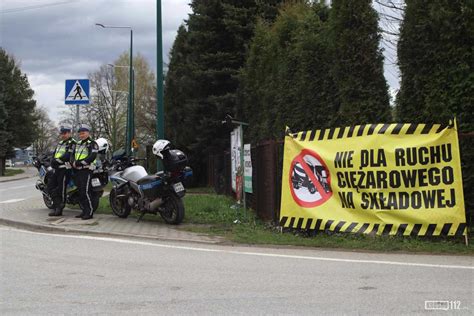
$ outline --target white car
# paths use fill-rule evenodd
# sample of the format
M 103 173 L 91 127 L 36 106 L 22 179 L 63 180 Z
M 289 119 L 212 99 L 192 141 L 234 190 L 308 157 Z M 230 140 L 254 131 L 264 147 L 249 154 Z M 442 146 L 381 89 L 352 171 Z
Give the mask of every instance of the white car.
M 11 159 L 7 159 L 5 162 L 5 167 L 14 167 L 14 164 L 13 164 Z

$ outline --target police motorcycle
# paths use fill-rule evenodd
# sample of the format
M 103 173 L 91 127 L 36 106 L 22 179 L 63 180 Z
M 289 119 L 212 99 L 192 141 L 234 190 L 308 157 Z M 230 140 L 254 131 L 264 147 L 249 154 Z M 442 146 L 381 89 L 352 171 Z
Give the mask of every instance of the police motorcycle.
M 137 222 L 141 220 L 145 214 L 152 214 L 156 215 L 159 213 L 166 223 L 176 225 L 182 222 L 185 214 L 184 205 L 182 199 L 186 192 L 184 184 L 192 178 L 192 170 L 187 164 L 188 161 L 186 156 L 182 151 L 175 149 L 171 149 L 171 145 L 169 141 L 165 140 L 158 140 L 153 146 L 153 154 L 163 161 L 164 170 L 154 174 L 148 174 L 144 167 L 136 164 L 139 159 L 130 158 L 126 156 L 123 150 L 119 153 L 115 153 L 112 159 L 112 173 L 109 178 L 113 184 L 113 188 L 110 193 L 109 198 L 110 205 L 114 214 L 119 217 L 124 218 L 128 217 L 132 209 L 138 211 L 140 215 Z
M 100 198 L 103 194 L 104 188 L 108 183 L 108 175 L 107 168 L 109 164 L 107 159 L 108 141 L 104 138 L 100 138 L 96 140 L 99 148 L 96 163 L 96 167 L 91 178 L 92 193 L 92 204 L 94 212 L 98 207 Z M 47 184 L 50 177 L 54 174 L 54 170 L 50 164 L 53 152 L 42 155 L 33 159 L 33 165 L 38 169 L 39 178 L 36 183 L 35 187 L 42 193 L 45 206 L 50 209 L 54 209 L 53 201 L 47 189 Z M 73 181 L 73 176 L 67 185 L 66 194 L 66 204 L 73 205 L 79 205 L 79 192 Z

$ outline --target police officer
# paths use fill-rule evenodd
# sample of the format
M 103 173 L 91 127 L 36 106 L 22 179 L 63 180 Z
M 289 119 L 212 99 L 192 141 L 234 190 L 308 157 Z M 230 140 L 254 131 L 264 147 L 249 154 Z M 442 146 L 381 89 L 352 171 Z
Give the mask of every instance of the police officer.
M 58 144 L 54 152 L 51 162 L 51 167 L 55 170 L 48 182 L 47 186 L 53 202 L 54 209 L 47 215 L 52 216 L 62 216 L 62 211 L 65 205 L 66 199 L 66 191 L 71 175 L 71 167 L 69 163 L 71 155 L 75 145 L 75 141 L 72 137 L 70 126 L 64 125 L 60 127 L 60 136 L 61 140 Z
M 96 142 L 90 138 L 90 127 L 85 124 L 80 124 L 78 131 L 80 140 L 76 144 L 72 157 L 71 163 L 75 171 L 75 175 L 74 179 L 79 191 L 79 197 L 82 213 L 75 217 L 85 220 L 93 218 L 93 206 L 91 184 L 91 177 L 94 169 L 98 150 L 98 146 Z

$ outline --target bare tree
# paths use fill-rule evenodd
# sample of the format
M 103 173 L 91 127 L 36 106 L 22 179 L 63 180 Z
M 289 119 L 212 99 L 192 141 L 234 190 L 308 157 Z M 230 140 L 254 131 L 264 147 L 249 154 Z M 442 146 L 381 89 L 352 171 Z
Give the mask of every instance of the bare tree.
M 135 76 L 134 112 L 135 114 L 135 138 L 140 145 L 152 144 L 156 139 L 156 83 L 154 74 L 145 58 L 142 55 L 138 54 L 133 58 L 133 65 Z M 115 74 L 121 78 L 128 72 L 129 56 L 126 52 L 115 61 L 115 65 L 121 67 L 115 67 Z M 122 82 L 120 86 L 124 86 Z M 128 81 L 128 76 L 126 78 Z
M 37 118 L 36 122 L 37 126 L 36 138 L 33 144 L 33 148 L 37 154 L 45 153 L 49 151 L 53 150 L 55 145 L 58 140 L 58 130 L 50 119 L 45 108 L 43 107 L 39 107 L 35 109 L 35 115 Z
M 394 80 L 399 81 L 400 77 L 398 66 L 398 56 L 397 49 L 399 37 L 399 31 L 402 20 L 403 21 L 406 4 L 405 5 L 405 0 L 374 0 L 373 5 L 379 15 L 379 26 L 381 37 L 380 47 L 384 50 L 384 67 L 386 74 Z M 394 88 L 390 89 L 391 102 L 393 103 L 398 90 Z
M 89 78 L 91 83 L 91 104 L 83 107 L 81 113 L 81 121 L 91 126 L 93 138 L 104 137 L 108 139 L 111 145 L 113 151 L 124 146 L 125 140 L 125 133 L 127 101 L 128 95 L 123 92 L 125 81 L 123 78 L 117 78 L 113 68 L 103 64 L 98 71 L 89 74 Z
M 65 124 L 71 126 L 73 129 L 76 128 L 77 123 L 76 120 L 76 106 L 71 105 L 67 105 L 65 110 L 62 111 L 60 115 L 60 125 Z
M 373 4 L 375 9 L 378 11 L 380 19 L 379 23 L 380 31 L 382 35 L 382 45 L 384 49 L 389 51 L 388 55 L 392 55 L 395 57 L 390 59 L 392 60 L 388 60 L 390 64 L 396 64 L 396 54 L 397 46 L 399 35 L 399 31 L 400 25 L 403 19 L 406 4 L 404 0 L 374 0 Z

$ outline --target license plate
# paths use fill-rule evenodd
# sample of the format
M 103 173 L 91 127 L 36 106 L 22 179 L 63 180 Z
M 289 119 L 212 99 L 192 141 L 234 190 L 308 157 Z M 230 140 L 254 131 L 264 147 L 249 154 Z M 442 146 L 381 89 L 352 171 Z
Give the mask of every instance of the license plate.
M 176 193 L 178 193 L 184 191 L 185 189 L 181 182 L 173 184 L 173 187 Z
M 92 178 L 91 181 L 91 183 L 93 187 L 97 187 L 101 185 L 100 180 L 97 178 Z

